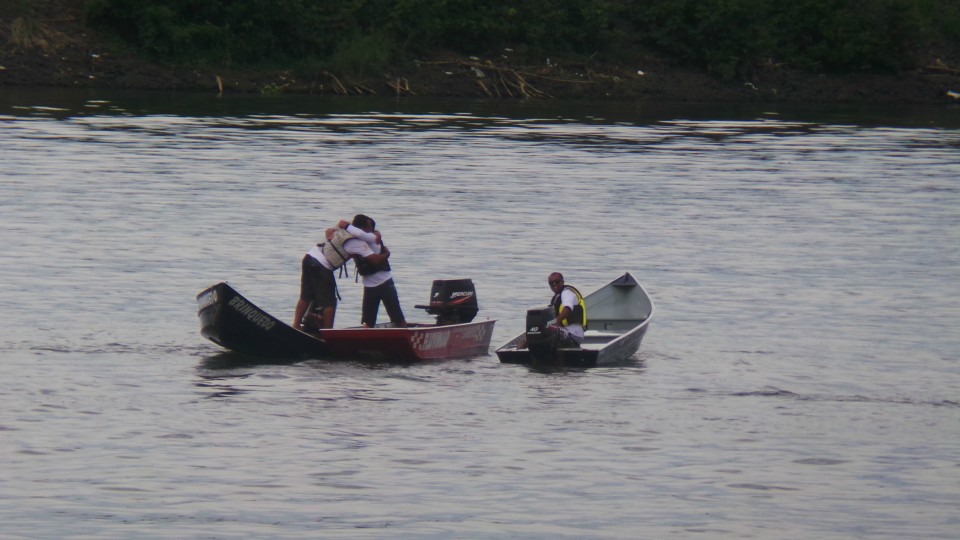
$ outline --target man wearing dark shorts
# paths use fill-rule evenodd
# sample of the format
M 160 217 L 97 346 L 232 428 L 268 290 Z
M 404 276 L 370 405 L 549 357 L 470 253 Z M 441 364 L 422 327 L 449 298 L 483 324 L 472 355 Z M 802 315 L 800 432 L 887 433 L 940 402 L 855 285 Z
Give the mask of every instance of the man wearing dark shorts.
M 335 276 L 333 271 L 326 268 L 313 256 L 306 254 L 302 261 L 300 292 L 299 298 L 304 299 L 308 302 L 313 301 L 315 305 L 320 307 L 337 305 Z

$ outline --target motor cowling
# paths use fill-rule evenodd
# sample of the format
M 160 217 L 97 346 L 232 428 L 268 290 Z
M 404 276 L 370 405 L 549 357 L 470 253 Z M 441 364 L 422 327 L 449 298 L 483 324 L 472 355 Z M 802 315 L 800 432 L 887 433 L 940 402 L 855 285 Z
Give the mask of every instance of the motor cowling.
M 526 317 L 526 329 L 525 334 L 527 347 L 533 354 L 542 353 L 547 353 L 556 348 L 557 342 L 557 333 L 548 329 L 548 324 L 555 319 L 554 311 L 550 306 L 528 309 Z
M 475 287 L 471 279 L 448 279 L 446 280 L 434 280 L 431 289 L 429 305 L 418 305 L 414 307 L 425 309 L 427 313 L 437 317 L 436 325 L 444 325 L 466 323 L 472 321 L 477 314 L 479 310 Z

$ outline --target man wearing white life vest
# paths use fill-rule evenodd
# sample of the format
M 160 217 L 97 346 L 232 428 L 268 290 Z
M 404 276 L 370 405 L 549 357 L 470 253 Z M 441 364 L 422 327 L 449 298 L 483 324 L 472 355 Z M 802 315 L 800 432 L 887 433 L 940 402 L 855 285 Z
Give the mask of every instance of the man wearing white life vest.
M 576 288 L 565 284 L 562 274 L 555 272 L 548 277 L 548 284 L 554 293 L 551 305 L 556 316 L 556 320 L 548 327 L 558 334 L 560 346 L 566 346 L 579 347 L 583 341 L 585 328 L 587 324 L 586 310 L 582 295 Z
M 337 227 L 330 228 L 325 231 L 326 241 L 311 248 L 304 257 L 302 261 L 300 296 L 296 306 L 293 324 L 294 328 L 301 329 L 303 317 L 311 301 L 321 309 L 322 317 L 319 328 L 333 328 L 337 299 L 336 283 L 333 271 L 341 267 L 352 258 L 361 258 L 372 264 L 378 264 L 388 259 L 390 255 L 389 249 L 384 248 L 380 253 L 374 253 L 364 241 L 351 234 L 350 230 L 358 234 L 363 232 L 355 225 L 342 220 Z M 358 215 L 355 219 L 367 216 Z

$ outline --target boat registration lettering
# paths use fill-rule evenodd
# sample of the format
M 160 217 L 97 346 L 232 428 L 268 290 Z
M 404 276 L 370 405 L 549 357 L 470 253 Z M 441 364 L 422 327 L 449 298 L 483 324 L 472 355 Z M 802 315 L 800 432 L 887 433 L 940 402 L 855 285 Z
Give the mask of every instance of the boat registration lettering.
M 464 339 L 472 340 L 478 343 L 485 341 L 487 330 L 487 325 L 480 325 L 470 331 L 464 331 Z
M 275 321 L 270 317 L 255 307 L 251 305 L 238 296 L 231 299 L 228 305 L 234 309 L 252 323 L 265 330 L 269 330 L 275 325 Z
M 484 341 L 486 336 L 486 325 L 479 325 L 474 327 L 461 330 L 458 334 L 459 341 L 462 346 L 471 346 Z
M 198 308 L 198 312 L 214 304 L 218 301 L 217 292 L 215 289 L 207 292 L 197 298 Z
M 473 347 L 485 341 L 487 332 L 487 325 L 479 325 L 473 327 L 431 332 L 420 337 L 419 348 L 423 350 L 431 350 L 451 348 L 469 347 Z
M 446 347 L 450 337 L 450 331 L 442 331 L 440 332 L 434 332 L 425 336 L 423 343 L 423 349 L 426 350 L 441 349 Z

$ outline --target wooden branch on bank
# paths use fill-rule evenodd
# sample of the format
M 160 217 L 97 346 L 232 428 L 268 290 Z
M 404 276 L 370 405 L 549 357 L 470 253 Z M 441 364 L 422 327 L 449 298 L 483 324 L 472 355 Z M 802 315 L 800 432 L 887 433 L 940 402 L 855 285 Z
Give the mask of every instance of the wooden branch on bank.
M 536 97 L 540 98 L 544 97 L 553 98 L 550 95 L 539 90 L 529 83 L 515 70 L 511 68 L 505 68 L 497 66 L 490 62 L 483 64 L 476 62 L 469 62 L 459 61 L 458 65 L 477 70 L 485 69 L 495 71 L 509 96 L 514 97 L 513 92 L 509 91 L 512 85 L 522 97 Z M 481 87 L 485 87 L 481 81 Z
M 542 98 L 554 98 L 551 95 L 536 88 L 525 79 L 524 75 L 531 76 L 527 73 L 522 74 L 512 68 L 497 66 L 488 60 L 484 63 L 473 61 L 455 60 L 453 61 L 417 62 L 421 65 L 454 65 L 467 68 L 479 75 L 484 70 L 496 72 L 497 77 L 491 84 L 497 95 L 496 97 L 500 97 L 500 86 L 502 86 L 505 93 L 511 97 Z M 478 77 L 477 82 L 485 94 L 490 97 L 494 97 L 494 92 Z M 496 84 L 497 78 L 500 84 Z
M 527 81 L 516 72 L 512 71 L 513 74 L 516 78 L 520 88 L 521 93 L 526 96 L 531 95 L 535 97 L 552 97 L 530 85 Z
M 937 61 L 937 63 L 925 67 L 926 70 L 949 74 L 960 75 L 960 69 L 953 68 L 949 67 L 940 61 Z
M 409 82 L 406 78 L 396 78 L 394 83 L 389 80 L 386 81 L 386 85 L 395 91 L 397 97 L 401 97 L 405 93 L 411 95 L 417 95 L 410 89 Z
M 333 79 L 335 84 L 334 91 L 342 95 L 348 95 L 349 92 L 336 76 L 329 72 L 324 72 L 324 74 Z
M 494 97 L 493 95 L 481 79 L 477 79 L 478 84 L 486 95 L 491 98 Z
M 594 84 L 596 81 L 588 80 L 584 80 L 568 79 L 553 77 L 538 73 L 534 72 L 524 71 L 519 71 L 519 73 L 525 76 L 532 77 L 537 77 L 545 80 L 567 84 Z
M 509 84 L 503 75 L 503 72 L 498 72 L 498 76 L 500 81 L 503 86 L 506 93 L 510 98 L 515 97 L 509 88 Z

